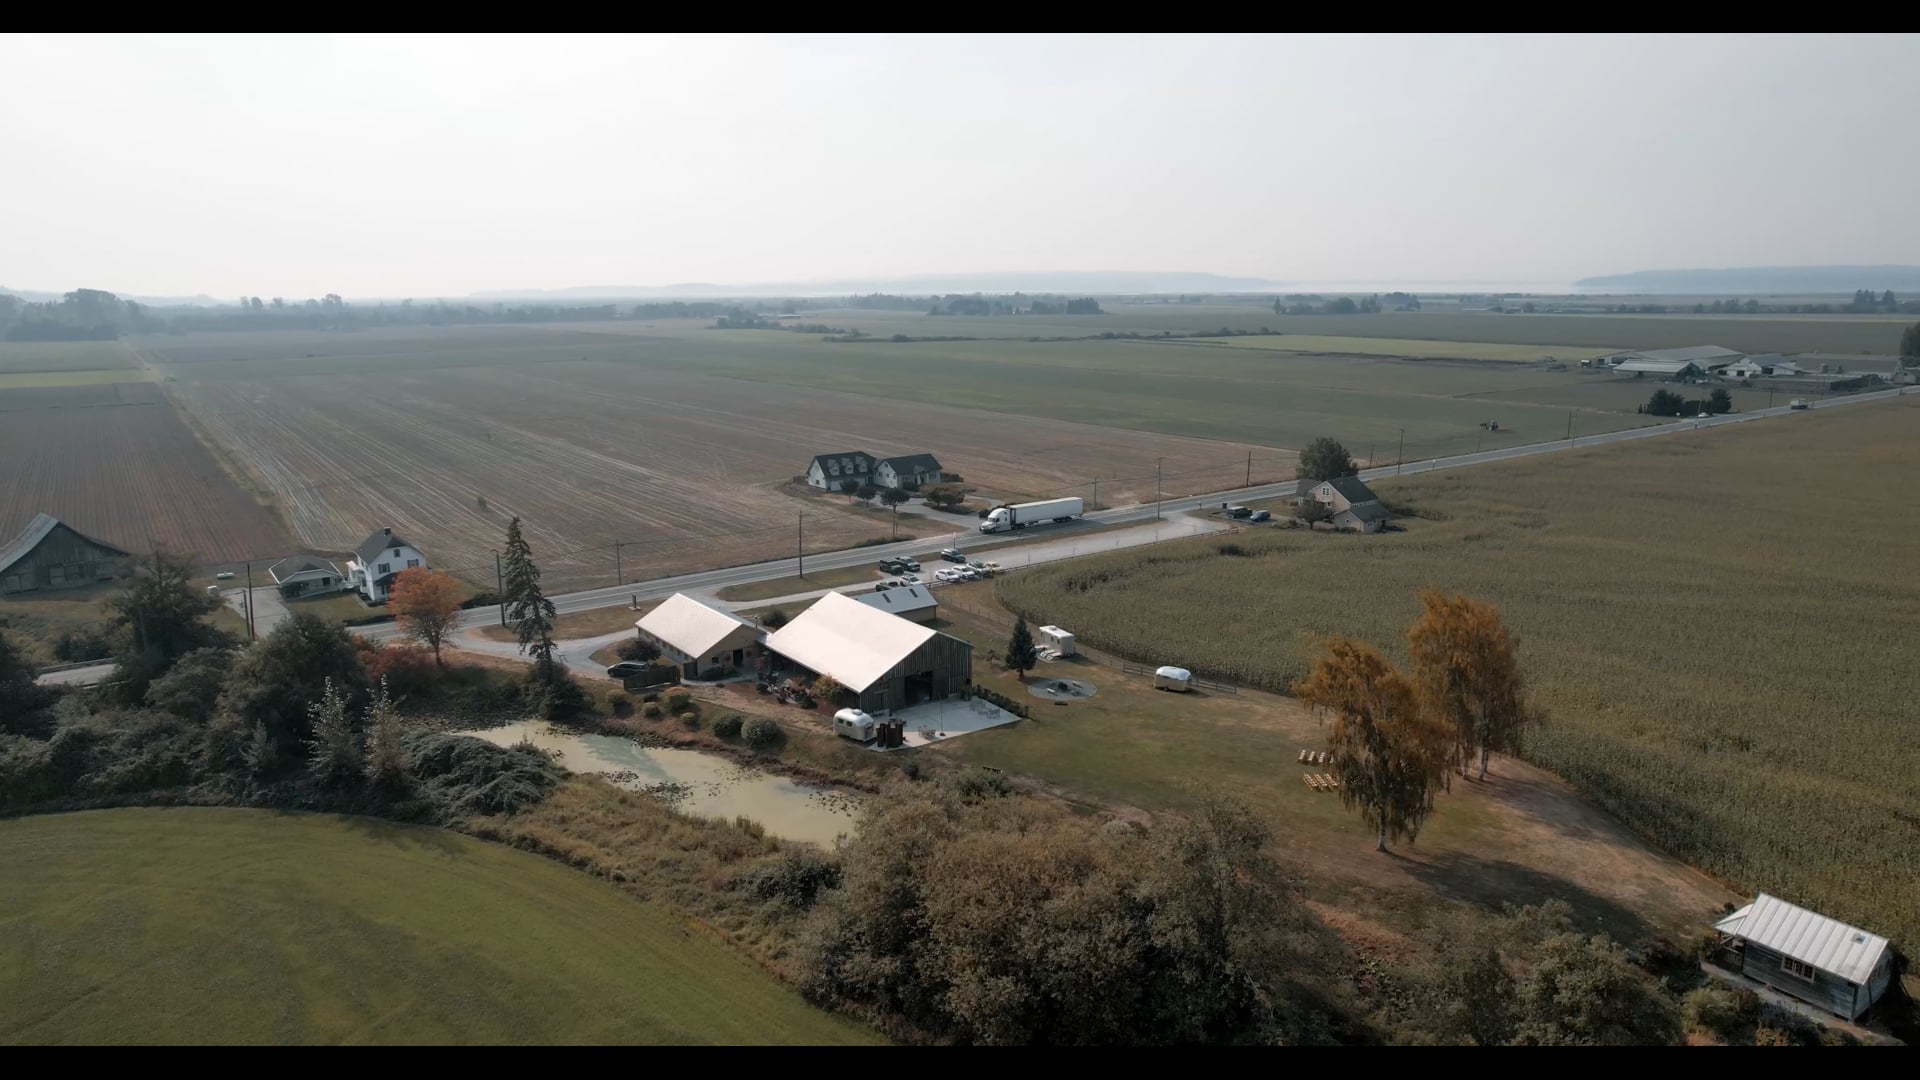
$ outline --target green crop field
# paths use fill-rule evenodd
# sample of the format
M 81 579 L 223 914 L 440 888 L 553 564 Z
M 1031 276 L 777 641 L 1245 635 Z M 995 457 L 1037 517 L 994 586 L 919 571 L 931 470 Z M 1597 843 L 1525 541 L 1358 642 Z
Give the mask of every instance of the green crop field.
M 589 877 L 534 856 L 443 831 L 355 819 L 224 809 L 128 809 L 0 821 L 0 1044 L 624 1043 L 840 1044 L 879 1041 L 863 1029 L 819 1011 L 724 946 Z
M 1378 484 L 1383 499 L 1415 509 L 1403 532 L 1360 537 L 1265 529 L 1077 560 L 1001 579 L 997 594 L 1031 619 L 1071 626 L 1085 643 L 1147 661 L 1180 663 L 1205 674 L 1278 690 L 1301 672 L 1326 634 L 1355 634 L 1401 655 L 1420 589 L 1431 584 L 1496 602 L 1517 635 L 1536 698 L 1550 713 L 1528 756 L 1564 775 L 1643 835 L 1745 889 L 1765 889 L 1910 942 L 1920 939 L 1920 746 L 1912 738 L 1913 701 L 1920 700 L 1914 629 L 1920 621 L 1920 506 L 1903 494 L 1911 485 L 1920 399 L 1910 399 Z
M 1326 336 L 1288 333 L 1283 335 L 1261 335 L 1220 339 L 1219 344 L 1225 347 L 1326 355 L 1398 357 L 1420 359 L 1478 360 L 1525 363 L 1555 360 L 1566 362 L 1606 352 L 1623 351 L 1612 347 L 1602 349 L 1531 344 L 1504 344 L 1468 341 Z
M 116 341 L 88 341 L 84 342 L 0 342 L 0 375 L 57 372 L 112 370 L 133 370 L 136 366 L 125 345 Z

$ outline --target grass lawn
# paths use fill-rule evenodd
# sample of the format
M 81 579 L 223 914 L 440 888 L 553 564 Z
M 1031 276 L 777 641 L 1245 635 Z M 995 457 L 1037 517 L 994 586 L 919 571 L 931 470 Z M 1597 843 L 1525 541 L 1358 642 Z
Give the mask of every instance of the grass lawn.
M 355 592 L 337 592 L 315 597 L 285 601 L 285 607 L 290 614 L 307 613 L 331 622 L 391 614 L 389 610 L 365 604 Z
M 717 592 L 718 598 L 728 601 L 750 601 L 881 580 L 876 566 L 862 565 L 840 569 L 819 571 L 800 577 L 787 577 L 726 587 Z
M 556 640 L 566 640 L 595 637 L 621 631 L 630 631 L 635 623 L 661 601 L 655 600 L 641 603 L 638 609 L 620 605 L 562 614 L 555 619 L 553 635 Z M 513 628 L 490 624 L 479 629 L 479 634 L 490 640 L 506 642 L 518 641 Z
M 10 389 L 94 385 L 153 381 L 151 373 L 141 370 L 61 370 L 57 371 L 0 372 L 0 390 Z
M 0 901 L 11 916 L 0 926 L 0 1042 L 114 1044 L 677 1043 L 798 1044 L 875 1042 L 876 1036 L 823 1013 L 715 940 L 688 932 L 668 913 L 546 859 L 447 832 L 358 819 L 227 809 L 116 809 L 0 822 Z
M 1142 659 L 1164 658 L 1234 682 L 1278 688 L 1302 672 L 1325 635 L 1357 635 L 1401 657 L 1420 589 L 1431 584 L 1495 602 L 1516 635 L 1534 696 L 1550 718 L 1533 736 L 1529 757 L 1563 775 L 1646 837 L 1746 889 L 1763 889 L 1899 939 L 1920 935 L 1913 890 L 1920 752 L 1910 735 L 1920 673 L 1911 660 L 1920 601 L 1920 503 L 1887 494 L 1909 489 L 1920 399 L 1908 399 L 1374 484 L 1383 500 L 1415 510 L 1400 532 L 1362 538 L 1271 529 L 1102 555 L 1034 569 L 997 582 L 1000 597 L 1036 618 L 1073 628 L 1087 644 Z M 1873 506 L 1870 525 L 1855 521 L 1858 506 Z

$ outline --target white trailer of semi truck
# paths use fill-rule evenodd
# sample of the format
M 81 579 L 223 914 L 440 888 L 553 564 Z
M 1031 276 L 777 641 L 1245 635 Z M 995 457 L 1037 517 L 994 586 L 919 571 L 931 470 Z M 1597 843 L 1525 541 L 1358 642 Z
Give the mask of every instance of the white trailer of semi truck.
M 978 528 L 981 533 L 991 533 L 1025 528 L 1031 525 L 1047 521 L 1065 522 L 1082 515 L 1085 503 L 1079 498 L 1064 498 L 1017 504 L 1003 505 L 992 509 Z

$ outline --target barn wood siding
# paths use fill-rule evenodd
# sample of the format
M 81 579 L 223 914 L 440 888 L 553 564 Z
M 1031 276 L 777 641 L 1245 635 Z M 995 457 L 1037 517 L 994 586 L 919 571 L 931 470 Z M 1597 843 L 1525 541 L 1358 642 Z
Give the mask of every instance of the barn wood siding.
M 0 591 L 10 592 L 81 587 L 113 579 L 132 565 L 132 557 L 86 538 L 61 523 L 53 527 L 46 537 L 20 560 L 0 573 Z M 56 583 L 52 575 L 56 567 L 62 569 L 62 580 Z
M 971 643 L 942 633 L 937 633 L 859 696 L 859 708 L 870 713 L 886 710 L 898 710 L 906 707 L 906 683 L 908 675 L 928 671 L 933 672 L 932 701 L 948 698 L 962 694 L 971 681 Z
M 1815 968 L 1815 981 L 1809 982 L 1786 971 L 1782 966 L 1782 954 L 1749 941 L 1744 946 L 1742 972 L 1749 977 L 1850 1020 L 1855 1016 L 1856 989 L 1854 985 L 1824 970 Z

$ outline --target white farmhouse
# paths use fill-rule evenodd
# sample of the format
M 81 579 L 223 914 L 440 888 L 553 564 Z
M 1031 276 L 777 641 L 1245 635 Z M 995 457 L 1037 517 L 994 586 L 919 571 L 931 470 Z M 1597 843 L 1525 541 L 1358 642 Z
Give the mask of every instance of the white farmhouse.
M 353 557 L 347 563 L 347 580 L 349 587 L 359 591 L 369 603 L 385 603 L 390 595 L 394 579 L 402 570 L 427 567 L 427 560 L 422 552 L 394 533 L 390 527 L 385 527 L 371 535 L 358 546 Z
M 874 482 L 876 461 L 872 455 L 864 451 L 850 451 L 816 455 L 810 462 L 806 476 L 809 485 L 822 490 L 841 491 L 843 481 Z

